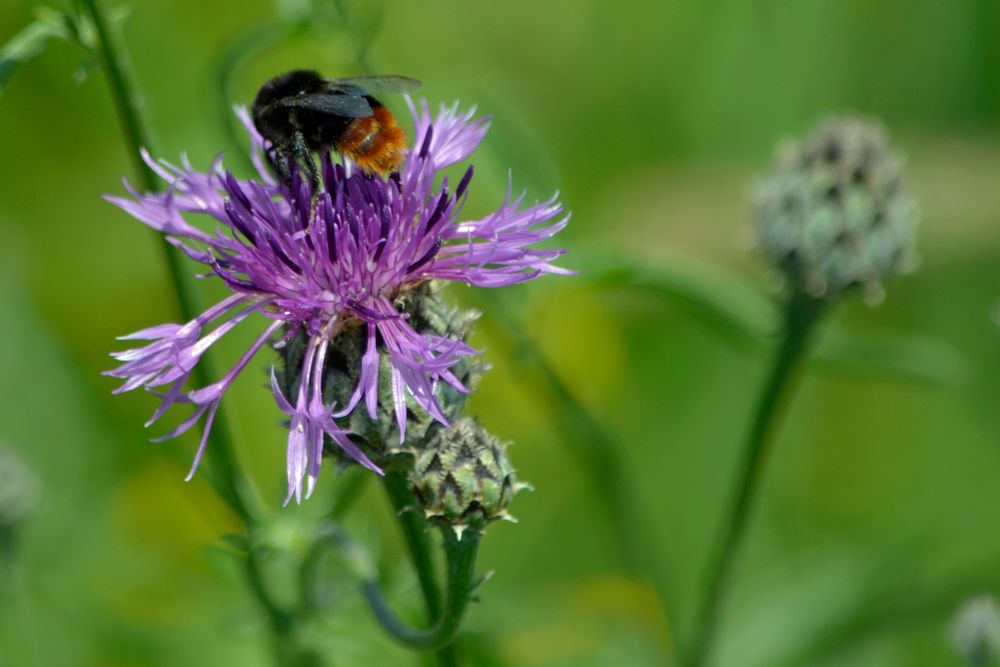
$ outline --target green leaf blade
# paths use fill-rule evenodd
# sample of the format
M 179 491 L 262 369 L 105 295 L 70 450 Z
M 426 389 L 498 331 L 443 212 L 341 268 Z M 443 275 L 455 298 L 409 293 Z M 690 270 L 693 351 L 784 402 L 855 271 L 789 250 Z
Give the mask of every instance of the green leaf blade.
M 10 79 L 20 66 L 42 53 L 51 41 L 55 39 L 65 39 L 67 35 L 65 27 L 54 21 L 46 15 L 35 20 L 17 34 L 0 49 L 0 95 L 2 95 Z

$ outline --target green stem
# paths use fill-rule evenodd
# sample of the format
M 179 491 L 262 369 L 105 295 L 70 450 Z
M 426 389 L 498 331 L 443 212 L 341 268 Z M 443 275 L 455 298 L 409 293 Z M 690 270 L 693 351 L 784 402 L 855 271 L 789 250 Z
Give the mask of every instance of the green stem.
M 722 543 L 712 566 L 689 659 L 690 667 L 700 667 L 708 662 L 717 628 L 719 613 L 731 577 L 736 555 L 744 534 L 748 517 L 759 488 L 768 450 L 797 383 L 800 368 L 816 325 L 824 309 L 825 302 L 803 295 L 795 294 L 786 305 L 782 339 L 768 380 L 758 405 L 741 464 L 737 491 L 730 509 Z
M 142 185 L 148 190 L 160 190 L 159 180 L 154 172 L 146 165 L 141 156 L 140 149 L 151 147 L 141 104 L 132 78 L 131 67 L 121 36 L 106 19 L 107 10 L 102 0 L 82 0 L 95 28 L 99 42 L 99 56 L 113 94 L 113 98 L 134 169 Z
M 107 11 L 103 0 L 81 0 L 94 25 L 99 42 L 99 57 L 110 87 L 130 157 L 140 184 L 148 191 L 162 191 L 162 184 L 157 176 L 142 159 L 141 149 L 151 150 L 147 126 L 122 38 L 107 19 Z M 253 526 L 253 518 L 238 488 L 234 451 L 231 438 L 222 414 L 217 414 L 206 455 L 210 462 L 210 480 L 222 498 L 249 528 Z M 308 653 L 296 650 L 290 663 L 288 648 L 294 619 L 278 607 L 266 590 L 256 553 L 251 549 L 247 556 L 245 570 L 249 587 L 268 616 L 279 664 L 307 664 Z M 182 320 L 189 321 L 195 317 L 198 309 L 196 298 L 183 277 L 180 252 L 163 238 L 161 247 L 171 280 L 174 285 Z M 203 358 L 193 371 L 198 385 L 207 386 L 214 375 L 207 359 Z
M 147 191 L 162 191 L 162 182 L 142 159 L 141 149 L 151 150 L 148 129 L 122 38 L 107 19 L 107 11 L 103 0 L 81 0 L 94 25 L 99 42 L 99 57 L 107 78 L 134 170 L 141 185 Z M 221 414 L 217 414 L 210 436 L 211 442 L 205 454 L 210 461 L 211 473 L 209 479 L 220 495 L 238 515 L 247 520 L 249 513 L 237 488 L 233 449 L 225 420 Z M 161 249 L 178 301 L 178 308 L 183 322 L 195 318 L 198 310 L 196 298 L 183 276 L 180 251 L 172 246 L 161 236 Z M 210 385 L 213 375 L 208 360 L 204 358 L 194 368 L 195 380 L 202 386 Z
M 381 626 L 397 640 L 409 647 L 420 650 L 440 650 L 451 645 L 460 627 L 467 606 L 476 584 L 475 571 L 476 555 L 481 535 L 477 530 L 466 530 L 459 538 L 450 526 L 445 526 L 441 529 L 447 565 L 447 591 L 443 608 L 430 628 L 419 630 L 409 627 L 392 612 L 384 598 L 377 581 L 371 580 L 364 582 L 363 587 L 367 600 Z
M 432 619 L 439 617 L 441 606 L 439 588 L 430 549 L 430 542 L 424 519 L 415 510 L 416 505 L 408 488 L 406 474 L 398 471 L 388 471 L 384 477 L 383 484 L 391 505 L 398 518 L 403 535 L 417 574 L 428 617 Z
M 440 592 L 431 551 L 426 521 L 414 508 L 416 504 L 409 490 L 406 474 L 400 471 L 392 470 L 386 472 L 383 482 L 386 494 L 399 522 L 415 571 L 416 570 L 428 620 L 432 622 L 441 617 L 442 607 Z M 454 667 L 459 664 L 454 646 L 449 644 L 442 647 L 435 653 L 439 667 Z M 370 585 L 378 585 L 365 583 L 366 592 Z

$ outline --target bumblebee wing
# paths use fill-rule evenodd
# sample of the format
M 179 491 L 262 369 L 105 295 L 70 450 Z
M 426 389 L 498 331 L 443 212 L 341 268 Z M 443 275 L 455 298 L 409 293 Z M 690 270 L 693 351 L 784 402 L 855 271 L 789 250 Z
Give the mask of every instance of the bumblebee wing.
M 347 117 L 356 118 L 370 117 L 373 112 L 369 102 L 362 96 L 342 94 L 321 94 L 305 94 L 286 97 L 278 101 L 276 105 L 288 108 L 297 108 Z
M 329 82 L 332 90 L 341 90 L 355 94 L 376 93 L 401 94 L 411 93 L 419 89 L 422 85 L 420 81 L 409 77 L 393 75 L 387 76 L 366 76 L 335 79 Z

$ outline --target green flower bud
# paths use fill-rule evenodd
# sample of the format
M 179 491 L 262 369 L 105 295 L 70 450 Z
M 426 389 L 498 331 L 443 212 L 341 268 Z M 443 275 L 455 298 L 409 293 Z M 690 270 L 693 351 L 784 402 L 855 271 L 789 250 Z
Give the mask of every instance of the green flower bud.
M 438 521 L 450 525 L 460 534 L 466 529 L 482 530 L 489 522 L 499 519 L 514 520 L 505 510 L 512 496 L 528 485 L 517 482 L 504 445 L 491 435 L 473 418 L 466 417 L 455 422 L 451 428 L 437 430 L 424 448 L 416 453 L 416 460 L 410 475 L 411 490 L 429 520 Z
M 916 207 L 902 185 L 902 161 L 889 150 L 887 135 L 878 123 L 860 118 L 837 118 L 827 121 L 801 143 L 787 145 L 780 151 L 774 172 L 760 185 L 756 198 L 755 224 L 758 244 L 771 262 L 783 270 L 794 289 L 816 298 L 833 299 L 849 288 L 860 287 L 869 303 L 880 301 L 882 279 L 911 268 L 916 260 L 914 246 Z

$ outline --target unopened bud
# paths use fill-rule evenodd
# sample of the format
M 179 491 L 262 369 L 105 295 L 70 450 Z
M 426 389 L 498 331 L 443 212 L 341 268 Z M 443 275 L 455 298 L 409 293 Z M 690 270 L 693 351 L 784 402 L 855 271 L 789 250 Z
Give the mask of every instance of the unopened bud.
M 415 464 L 410 476 L 411 489 L 428 519 L 449 524 L 459 533 L 467 529 L 482 530 L 489 522 L 499 519 L 513 520 L 505 509 L 516 492 L 528 486 L 517 482 L 504 445 L 491 435 L 474 419 L 466 417 L 456 422 L 451 428 L 439 430 L 417 454 Z
M 755 222 L 758 244 L 767 257 L 787 275 L 793 289 L 817 298 L 833 299 L 849 288 L 860 287 L 869 303 L 881 300 L 881 280 L 914 267 L 916 260 L 914 245 L 917 206 L 902 185 L 902 161 L 889 150 L 887 135 L 879 123 L 859 118 L 837 118 L 829 120 L 803 141 L 781 149 L 775 169 L 760 186 L 756 198 Z

